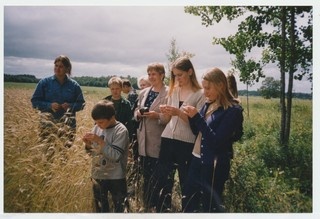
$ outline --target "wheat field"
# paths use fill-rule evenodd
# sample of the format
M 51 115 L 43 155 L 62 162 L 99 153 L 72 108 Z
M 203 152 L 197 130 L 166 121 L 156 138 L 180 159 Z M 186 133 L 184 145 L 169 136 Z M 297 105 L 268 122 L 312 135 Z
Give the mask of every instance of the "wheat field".
M 75 141 L 71 148 L 64 148 L 65 139 L 59 135 L 60 128 L 51 131 L 50 138 L 50 142 L 46 142 L 40 141 L 39 134 L 39 127 L 40 115 L 38 111 L 32 108 L 30 99 L 34 90 L 34 85 L 18 84 L 10 83 L 5 85 L 4 100 L 4 203 L 4 212 L 63 212 L 67 213 L 80 212 L 94 212 L 94 205 L 92 199 L 92 183 L 90 179 L 91 169 L 91 157 L 85 152 L 83 143 L 81 139 L 85 132 L 91 131 L 94 123 L 91 117 L 91 110 L 95 104 L 104 97 L 110 94 L 108 88 L 102 88 L 82 87 L 86 104 L 85 108 L 76 114 L 77 122 L 77 128 Z M 142 194 L 140 188 L 140 177 L 130 156 L 128 160 L 128 187 L 134 195 L 129 196 L 129 208 L 125 211 L 132 212 L 143 212 L 142 203 Z M 173 204 L 179 205 L 178 199 Z
M 73 146 L 69 149 L 63 147 L 63 139 L 59 138 L 56 133 L 51 133 L 56 140 L 51 142 L 49 146 L 55 153 L 49 162 L 45 152 L 46 144 L 40 143 L 38 127 L 39 123 L 39 113 L 32 108 L 30 100 L 33 90 L 27 88 L 23 89 L 7 88 L 4 93 L 4 147 L 4 212 L 92 212 L 92 200 L 90 174 L 90 158 L 85 152 L 81 138 L 82 134 L 88 131 L 93 124 L 90 114 L 90 110 L 95 102 L 99 99 L 99 95 L 94 99 L 87 101 L 87 105 L 84 110 L 79 112 L 77 116 L 78 127 L 75 141 Z

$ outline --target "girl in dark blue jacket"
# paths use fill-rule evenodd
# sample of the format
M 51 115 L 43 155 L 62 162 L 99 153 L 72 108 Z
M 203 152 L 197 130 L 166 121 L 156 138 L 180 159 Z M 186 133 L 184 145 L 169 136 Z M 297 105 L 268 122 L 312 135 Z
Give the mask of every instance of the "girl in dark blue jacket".
M 240 139 L 243 133 L 243 121 L 242 108 L 239 104 L 239 101 L 233 97 L 228 88 L 227 80 L 225 75 L 219 68 L 213 68 L 204 75 L 202 82 L 204 93 L 207 99 L 206 103 L 199 112 L 192 106 L 184 106 L 184 112 L 188 115 L 191 128 L 197 136 L 193 150 L 193 159 L 189 171 L 185 187 L 186 191 L 186 206 L 183 212 L 218 212 L 223 211 L 221 199 L 225 183 L 228 178 L 230 169 L 230 160 L 232 159 L 233 151 L 232 146 L 234 142 Z

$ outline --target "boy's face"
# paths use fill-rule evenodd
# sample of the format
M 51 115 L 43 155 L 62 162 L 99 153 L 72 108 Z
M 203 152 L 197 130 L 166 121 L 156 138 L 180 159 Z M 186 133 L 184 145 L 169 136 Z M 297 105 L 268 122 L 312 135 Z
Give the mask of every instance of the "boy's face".
M 113 99 L 117 100 L 121 98 L 121 93 L 122 89 L 120 85 L 116 84 L 111 84 L 110 87 L 111 94 Z
M 100 128 L 102 129 L 106 129 L 107 128 L 111 125 L 112 125 L 112 119 L 99 119 L 95 120 L 96 125 Z
M 124 85 L 122 89 L 122 92 L 126 94 L 130 92 L 130 87 L 126 85 Z

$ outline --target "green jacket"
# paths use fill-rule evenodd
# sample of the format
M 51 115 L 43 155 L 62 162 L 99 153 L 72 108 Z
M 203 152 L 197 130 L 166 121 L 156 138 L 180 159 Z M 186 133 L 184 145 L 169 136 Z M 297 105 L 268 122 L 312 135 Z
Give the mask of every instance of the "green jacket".
M 115 114 L 115 116 L 117 121 L 118 121 L 125 125 L 129 132 L 129 133 L 130 141 L 132 136 L 133 130 L 133 122 L 132 120 L 133 116 L 131 108 L 131 105 L 129 101 L 121 97 L 120 101 L 120 105 L 115 105 L 116 116 Z M 111 95 L 108 96 L 103 99 L 108 100 L 114 102 Z

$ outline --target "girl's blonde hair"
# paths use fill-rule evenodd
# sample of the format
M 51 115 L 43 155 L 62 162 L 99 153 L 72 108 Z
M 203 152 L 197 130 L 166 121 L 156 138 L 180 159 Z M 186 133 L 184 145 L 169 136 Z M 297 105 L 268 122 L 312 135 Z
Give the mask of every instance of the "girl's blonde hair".
M 224 109 L 226 109 L 234 104 L 239 104 L 238 100 L 234 98 L 229 89 L 227 79 L 225 75 L 220 69 L 215 67 L 207 71 L 203 77 L 203 80 L 205 80 L 212 84 L 216 89 L 218 93 L 218 97 L 217 98 L 220 102 Z
M 171 66 L 171 73 L 169 87 L 168 95 L 170 96 L 175 88 L 176 82 L 172 69 L 176 69 L 187 72 L 188 71 L 191 69 L 192 73 L 191 72 L 190 78 L 193 90 L 196 91 L 202 88 L 197 79 L 193 65 L 188 57 L 180 57 L 173 62 Z

